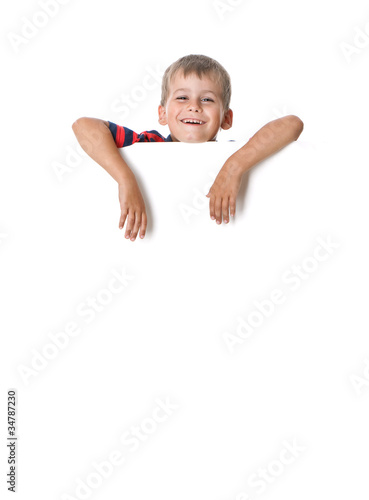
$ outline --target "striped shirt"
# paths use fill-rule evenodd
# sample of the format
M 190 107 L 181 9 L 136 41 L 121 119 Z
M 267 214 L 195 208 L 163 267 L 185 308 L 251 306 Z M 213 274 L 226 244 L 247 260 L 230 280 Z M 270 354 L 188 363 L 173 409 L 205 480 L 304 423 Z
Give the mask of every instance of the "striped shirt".
M 129 146 L 137 142 L 172 142 L 172 139 L 170 135 L 166 138 L 157 131 L 156 130 L 146 131 L 139 134 L 126 127 L 120 126 L 112 122 L 108 121 L 110 130 L 116 144 L 118 148 Z

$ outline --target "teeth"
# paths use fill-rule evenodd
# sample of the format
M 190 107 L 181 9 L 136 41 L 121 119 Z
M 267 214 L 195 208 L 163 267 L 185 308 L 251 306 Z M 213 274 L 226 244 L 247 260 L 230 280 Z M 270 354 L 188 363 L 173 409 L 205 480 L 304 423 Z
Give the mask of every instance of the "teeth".
M 204 123 L 202 121 L 192 120 L 183 120 L 184 123 L 191 123 L 196 124 L 200 124 Z

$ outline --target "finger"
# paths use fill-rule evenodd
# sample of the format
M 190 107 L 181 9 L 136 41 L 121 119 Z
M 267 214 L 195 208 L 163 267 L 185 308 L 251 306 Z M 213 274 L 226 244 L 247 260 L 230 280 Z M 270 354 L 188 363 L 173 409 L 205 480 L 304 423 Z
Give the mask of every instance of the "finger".
M 215 218 L 215 198 L 216 197 L 212 196 L 210 198 L 209 204 L 210 216 L 213 221 Z
M 216 220 L 217 224 L 221 224 L 222 220 L 221 208 L 222 206 L 222 199 L 221 197 L 217 197 L 215 201 L 215 212 Z
M 133 229 L 131 233 L 130 241 L 135 241 L 136 238 L 141 224 L 141 214 L 140 212 L 136 212 L 135 215 L 135 221 Z
M 131 234 L 131 232 L 134 226 L 135 219 L 135 215 L 133 211 L 128 213 L 128 216 L 126 229 L 125 238 L 129 238 Z
M 236 208 L 236 201 L 235 197 L 230 196 L 230 214 L 233 218 L 235 216 Z
M 147 222 L 147 217 L 145 211 L 142 215 L 142 218 L 140 230 L 140 238 L 144 238 L 145 234 L 146 234 Z
M 229 222 L 229 198 L 227 197 L 225 198 L 223 198 L 222 205 L 222 212 L 224 224 Z
M 127 215 L 127 213 L 123 213 L 123 212 L 122 210 L 120 219 L 119 224 L 119 229 L 122 229 L 124 225 Z

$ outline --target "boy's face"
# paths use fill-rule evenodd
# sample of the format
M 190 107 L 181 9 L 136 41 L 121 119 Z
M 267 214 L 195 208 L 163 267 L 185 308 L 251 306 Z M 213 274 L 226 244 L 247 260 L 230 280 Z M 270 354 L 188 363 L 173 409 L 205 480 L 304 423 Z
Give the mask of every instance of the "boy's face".
M 187 142 L 194 143 L 211 141 L 215 140 L 218 132 L 220 128 L 229 129 L 232 125 L 233 112 L 230 110 L 225 114 L 221 97 L 221 87 L 213 81 L 210 76 L 204 75 L 201 80 L 196 74 L 190 74 L 185 78 L 182 71 L 178 71 L 172 80 L 170 86 L 167 101 L 165 107 L 159 105 L 159 123 L 162 125 L 168 125 L 170 130 L 171 136 L 173 141 Z M 189 120 L 197 120 L 197 124 L 185 123 Z

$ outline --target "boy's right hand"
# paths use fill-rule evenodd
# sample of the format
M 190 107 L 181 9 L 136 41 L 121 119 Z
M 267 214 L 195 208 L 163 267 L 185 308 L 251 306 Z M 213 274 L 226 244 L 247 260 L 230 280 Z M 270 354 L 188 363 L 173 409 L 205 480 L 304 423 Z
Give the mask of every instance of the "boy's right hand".
M 140 233 L 140 238 L 144 238 L 147 225 L 147 218 L 145 204 L 138 185 L 132 172 L 131 175 L 127 175 L 124 181 L 118 184 L 119 190 L 119 199 L 121 211 L 121 215 L 119 223 L 119 228 L 122 229 L 126 221 L 127 222 L 125 236 L 125 238 L 129 238 L 133 242 L 136 238 L 139 231 Z

